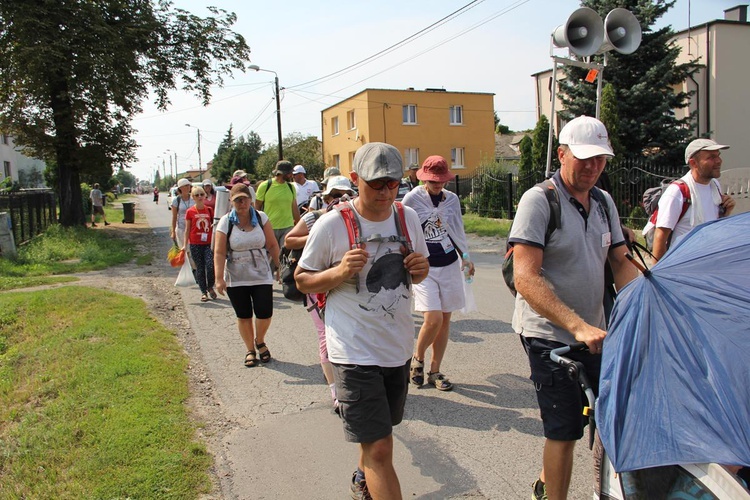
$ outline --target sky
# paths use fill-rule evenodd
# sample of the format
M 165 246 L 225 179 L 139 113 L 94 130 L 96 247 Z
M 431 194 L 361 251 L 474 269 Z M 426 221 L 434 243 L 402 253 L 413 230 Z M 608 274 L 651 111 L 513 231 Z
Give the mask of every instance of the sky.
M 533 128 L 536 121 L 533 80 L 531 74 L 551 68 L 550 33 L 581 5 L 577 0 L 483 0 L 474 3 L 471 8 L 390 51 L 386 50 L 467 5 L 471 0 L 382 0 L 377 2 L 282 0 L 274 2 L 251 0 L 174 0 L 174 6 L 206 18 L 209 4 L 238 14 L 233 30 L 244 36 L 251 50 L 249 63 L 277 73 L 281 90 L 282 135 L 294 132 L 321 137 L 321 111 L 367 88 L 404 89 L 444 88 L 449 91 L 494 93 L 494 105 L 501 123 L 516 131 Z M 231 125 L 235 137 L 255 131 L 266 144 L 277 141 L 273 72 L 246 70 L 226 79 L 224 88 L 212 88 L 212 103 L 205 108 L 195 96 L 180 90 L 170 93 L 171 104 L 166 112 L 158 111 L 151 100 L 143 103 L 143 112 L 133 119 L 138 157 L 128 170 L 140 179 L 153 179 L 155 169 L 170 176 L 170 160 L 178 173 L 198 166 L 198 128 L 200 132 L 201 166 L 205 169 Z M 721 17 L 724 10 L 746 2 L 742 0 L 677 0 L 675 5 L 655 26 L 670 25 L 676 32 Z M 377 59 L 328 78 L 322 78 L 384 51 Z M 568 52 L 556 48 L 553 55 L 565 57 Z

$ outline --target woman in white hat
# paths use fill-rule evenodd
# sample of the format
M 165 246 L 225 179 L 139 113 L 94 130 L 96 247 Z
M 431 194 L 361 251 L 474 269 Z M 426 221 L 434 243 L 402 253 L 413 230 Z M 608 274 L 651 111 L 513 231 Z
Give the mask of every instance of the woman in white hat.
M 186 178 L 181 178 L 177 184 L 177 195 L 172 201 L 171 208 L 172 216 L 170 230 L 170 238 L 177 242 L 177 246 L 181 248 L 185 246 L 184 236 L 185 232 L 185 216 L 188 208 L 194 206 L 194 201 L 191 196 L 192 183 Z
M 215 211 L 216 195 L 213 183 L 210 179 L 203 179 L 202 186 L 205 193 L 204 204 L 212 209 L 212 211 Z

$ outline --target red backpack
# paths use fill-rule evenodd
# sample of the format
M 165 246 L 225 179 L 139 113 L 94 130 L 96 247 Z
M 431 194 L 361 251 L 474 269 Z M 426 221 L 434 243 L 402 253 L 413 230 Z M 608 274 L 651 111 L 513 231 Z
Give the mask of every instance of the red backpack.
M 361 235 L 361 225 L 357 215 L 349 202 L 335 205 L 335 210 L 339 212 L 346 227 L 349 244 L 349 249 L 360 248 L 364 248 L 368 238 Z M 392 237 L 388 241 L 397 241 L 404 245 L 407 249 L 407 254 L 413 252 L 413 246 L 408 231 L 403 204 L 401 202 L 395 201 L 392 208 L 396 221 L 397 235 Z M 326 301 L 328 292 L 316 294 L 317 303 L 312 305 L 318 309 L 321 318 L 323 318 Z M 355 277 L 356 281 L 356 290 L 359 294 L 359 279 Z M 410 276 L 407 272 L 407 278 Z

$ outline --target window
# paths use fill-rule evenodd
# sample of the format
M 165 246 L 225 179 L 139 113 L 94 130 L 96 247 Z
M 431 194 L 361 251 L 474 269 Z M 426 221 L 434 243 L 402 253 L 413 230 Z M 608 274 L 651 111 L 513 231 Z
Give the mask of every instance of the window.
M 465 168 L 465 155 L 464 148 L 451 148 L 451 167 L 458 168 Z
M 2 141 L 2 144 L 7 145 L 9 144 L 9 140 L 8 135 L 3 133 L 1 137 Z
M 6 178 L 11 177 L 11 163 L 7 161 L 4 161 L 4 177 Z
M 347 122 L 348 130 L 354 130 L 356 127 L 356 123 L 355 114 L 354 110 L 350 110 L 352 111 L 347 112 Z
M 337 155 L 333 155 L 333 163 L 334 164 L 330 165 L 340 169 L 340 155 L 336 154 Z
M 405 148 L 404 154 L 405 168 L 407 168 L 414 164 L 419 165 L 419 148 Z
M 349 154 L 348 156 L 350 168 L 353 170 L 354 157 L 355 153 L 356 152 L 349 152 Z
M 462 125 L 463 121 L 462 106 L 460 105 L 454 105 L 449 107 L 450 115 L 450 125 Z
M 403 115 L 403 124 L 417 124 L 417 106 L 412 104 L 407 105 L 403 105 L 402 109 Z
M 332 135 L 334 135 L 334 136 L 339 134 L 339 122 L 338 117 L 333 117 L 332 120 Z

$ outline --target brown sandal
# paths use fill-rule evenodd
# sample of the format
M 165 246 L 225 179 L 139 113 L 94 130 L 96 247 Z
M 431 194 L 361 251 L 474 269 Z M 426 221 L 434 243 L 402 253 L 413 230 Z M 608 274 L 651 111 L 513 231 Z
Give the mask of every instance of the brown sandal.
M 252 350 L 253 351 L 248 351 L 245 357 L 244 364 L 245 367 L 255 367 L 258 365 L 258 361 L 256 357 L 256 351 Z
M 259 343 L 261 344 L 256 343 L 256 347 L 258 350 L 261 363 L 268 363 L 271 359 L 271 354 L 268 348 L 265 343 Z

